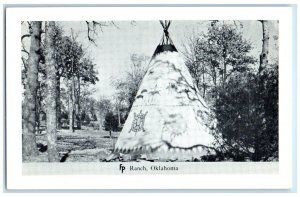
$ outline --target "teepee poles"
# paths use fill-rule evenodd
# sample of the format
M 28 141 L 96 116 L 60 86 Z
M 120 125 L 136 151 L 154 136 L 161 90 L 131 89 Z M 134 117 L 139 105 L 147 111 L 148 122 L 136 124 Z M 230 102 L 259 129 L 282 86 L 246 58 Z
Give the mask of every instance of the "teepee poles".
M 161 20 L 159 21 L 163 29 L 163 35 L 151 59 L 151 60 L 158 54 L 162 52 L 168 51 L 173 52 L 177 52 L 177 50 L 173 43 L 169 34 L 168 30 L 171 24 L 171 21 L 169 20 Z
M 164 45 L 173 44 L 171 38 L 170 39 L 168 30 L 170 26 L 171 22 L 171 20 L 160 20 L 160 24 L 162 25 L 164 33 L 161 44 Z

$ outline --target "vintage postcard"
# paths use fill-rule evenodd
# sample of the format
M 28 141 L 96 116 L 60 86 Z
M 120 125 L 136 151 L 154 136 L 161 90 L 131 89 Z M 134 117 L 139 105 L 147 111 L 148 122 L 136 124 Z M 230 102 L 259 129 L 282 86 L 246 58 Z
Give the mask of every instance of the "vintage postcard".
M 287 80 L 291 76 L 292 63 L 287 54 L 291 54 L 291 41 L 288 36 L 292 29 L 289 17 L 290 8 L 207 8 L 199 7 L 165 8 L 96 7 L 92 8 L 26 8 L 9 8 L 7 19 L 7 55 L 8 122 L 7 135 L 8 180 L 10 188 L 84 189 L 140 188 L 145 185 L 136 182 L 149 177 L 154 182 L 144 188 L 180 188 L 180 184 L 159 183 L 164 180 L 188 180 L 189 176 L 199 179 L 207 177 L 208 183 L 194 184 L 181 183 L 182 188 L 273 188 L 281 189 L 290 187 L 291 163 L 290 152 L 292 130 L 289 124 L 291 105 L 285 102 L 291 97 L 291 82 Z M 104 184 L 88 184 L 77 180 L 102 180 L 105 176 L 108 181 Z M 50 185 L 40 182 L 35 185 L 24 180 L 38 181 L 43 178 L 57 182 Z M 71 180 L 69 185 L 60 186 L 58 182 Z M 221 183 L 226 177 L 233 181 L 228 184 Z M 14 182 L 12 177 L 19 177 L 19 181 Z M 119 186 L 120 180 L 128 183 Z M 16 46 L 10 48 L 10 40 Z M 116 185 L 111 184 L 118 176 Z M 242 11 L 250 13 L 247 17 Z M 265 179 L 273 179 L 266 183 Z

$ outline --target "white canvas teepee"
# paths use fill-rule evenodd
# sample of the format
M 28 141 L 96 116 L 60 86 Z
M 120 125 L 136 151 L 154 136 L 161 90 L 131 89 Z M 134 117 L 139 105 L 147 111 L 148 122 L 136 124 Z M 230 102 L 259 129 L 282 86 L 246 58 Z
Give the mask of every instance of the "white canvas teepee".
M 117 141 L 115 145 L 115 151 L 120 152 L 147 152 L 153 154 L 158 154 L 159 159 L 165 159 L 173 155 L 177 157 L 187 157 L 206 154 L 213 147 L 214 138 L 210 130 L 210 110 L 201 96 L 185 64 L 183 59 L 176 49 L 168 35 L 167 30 L 170 24 L 169 22 L 161 22 L 164 28 L 164 37 L 154 54 L 147 71 L 141 83 L 128 117 Z

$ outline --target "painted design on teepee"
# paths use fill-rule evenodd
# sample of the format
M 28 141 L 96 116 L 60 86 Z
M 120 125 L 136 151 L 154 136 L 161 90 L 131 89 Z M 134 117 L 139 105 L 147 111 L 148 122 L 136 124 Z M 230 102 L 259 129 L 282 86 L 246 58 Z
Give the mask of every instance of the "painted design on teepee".
M 173 114 L 169 114 L 165 119 L 163 125 L 164 125 L 162 131 L 163 129 L 163 134 L 161 135 L 167 134 L 165 135 L 170 135 L 170 139 L 172 139 L 172 140 L 176 137 L 177 137 L 185 133 L 187 128 L 187 126 L 186 122 L 183 121 L 184 119 L 182 115 L 181 114 L 171 113 Z
M 145 118 L 148 112 L 142 113 L 142 109 L 139 114 L 134 113 L 134 118 L 132 123 L 131 128 L 128 133 L 133 132 L 135 132 L 136 135 L 138 131 L 139 133 L 140 131 L 145 132 L 144 126 Z

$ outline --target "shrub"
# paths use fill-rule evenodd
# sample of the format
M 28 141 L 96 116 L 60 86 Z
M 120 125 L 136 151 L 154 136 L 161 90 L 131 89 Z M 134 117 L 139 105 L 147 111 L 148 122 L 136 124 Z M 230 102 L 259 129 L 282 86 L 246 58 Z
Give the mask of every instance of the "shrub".
M 110 131 L 116 131 L 118 128 L 118 120 L 117 116 L 112 113 L 113 112 L 108 112 L 105 117 L 104 126 L 105 130 Z

